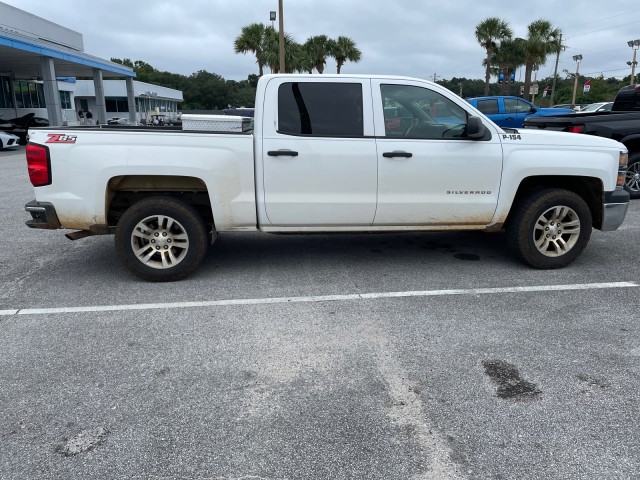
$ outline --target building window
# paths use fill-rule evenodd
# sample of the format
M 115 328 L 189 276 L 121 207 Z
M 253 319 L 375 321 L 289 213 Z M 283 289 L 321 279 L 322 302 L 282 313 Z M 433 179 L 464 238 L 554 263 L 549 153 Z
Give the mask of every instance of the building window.
M 45 102 L 43 85 L 39 83 L 28 82 L 24 81 L 14 81 L 14 88 L 16 99 L 16 108 L 46 108 L 46 102 Z
M 9 77 L 0 76 L 0 108 L 13 108 L 13 103 L 10 86 L 11 86 L 10 79 Z
M 128 112 L 128 102 L 126 97 L 105 97 L 106 109 L 109 112 Z
M 72 109 L 71 100 L 71 96 L 69 91 L 59 91 L 60 95 L 61 108 L 64 109 Z

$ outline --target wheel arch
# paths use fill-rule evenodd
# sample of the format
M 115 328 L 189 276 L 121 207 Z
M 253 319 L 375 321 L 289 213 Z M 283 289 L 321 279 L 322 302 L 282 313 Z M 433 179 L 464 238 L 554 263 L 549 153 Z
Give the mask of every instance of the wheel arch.
M 111 178 L 107 183 L 105 204 L 106 210 L 106 217 L 109 227 L 115 227 L 123 213 L 132 205 L 138 201 L 153 196 L 170 196 L 181 200 L 193 206 L 208 227 L 215 229 L 215 225 L 209 192 L 204 181 L 198 178 L 189 176 L 137 175 L 124 175 Z
M 591 177 L 565 176 L 534 176 L 523 179 L 518 187 L 509 212 L 503 226 L 507 227 L 510 221 L 514 216 L 517 209 L 522 200 L 528 197 L 532 192 L 549 188 L 554 188 L 572 191 L 581 197 L 586 203 L 591 213 L 593 227 L 597 229 L 601 229 L 603 214 L 603 203 L 604 187 L 602 182 L 599 178 Z
M 633 135 L 624 138 L 618 141 L 624 144 L 627 148 L 630 156 L 634 154 L 640 153 L 640 135 Z

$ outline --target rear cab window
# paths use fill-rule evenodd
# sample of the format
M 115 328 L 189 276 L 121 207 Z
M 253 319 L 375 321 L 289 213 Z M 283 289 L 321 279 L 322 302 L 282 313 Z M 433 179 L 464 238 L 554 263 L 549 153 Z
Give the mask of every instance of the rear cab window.
M 285 82 L 278 87 L 277 126 L 277 133 L 289 135 L 306 136 L 359 137 L 364 137 L 363 96 L 361 83 L 301 82 Z

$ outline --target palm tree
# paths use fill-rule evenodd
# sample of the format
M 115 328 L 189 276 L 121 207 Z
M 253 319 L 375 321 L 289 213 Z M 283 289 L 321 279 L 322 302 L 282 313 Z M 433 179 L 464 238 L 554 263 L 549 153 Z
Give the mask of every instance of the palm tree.
M 318 73 L 322 74 L 324 70 L 327 56 L 330 56 L 331 52 L 332 44 L 331 40 L 325 35 L 310 36 L 303 45 L 311 62 Z
M 526 50 L 525 71 L 525 75 L 523 91 L 523 98 L 528 99 L 530 91 L 532 70 L 534 65 L 544 65 L 549 54 L 556 53 L 561 49 L 560 41 L 561 29 L 553 27 L 549 21 L 541 19 L 533 22 L 528 26 L 528 34 L 525 45 Z
M 491 63 L 491 58 L 497 41 L 512 37 L 512 31 L 507 22 L 498 18 L 493 17 L 484 20 L 476 26 L 475 35 L 477 40 L 487 53 L 486 62 L 486 69 L 484 94 L 488 96 L 489 88 L 490 73 Z
M 273 27 L 268 25 L 265 30 L 262 53 L 261 57 L 263 64 L 269 67 L 272 73 L 289 73 L 299 70 L 298 63 L 298 52 L 301 48 L 293 39 L 290 35 L 285 32 L 284 36 L 285 64 L 285 72 L 280 72 L 279 57 L 279 32 Z
M 263 76 L 263 68 L 265 64 L 264 59 L 264 48 L 266 29 L 265 25 L 261 23 L 254 23 L 242 28 L 241 33 L 234 41 L 234 49 L 235 53 L 241 53 L 245 54 L 251 51 L 256 57 L 256 63 L 258 63 L 259 71 L 259 76 Z
M 337 73 L 341 74 L 341 68 L 347 60 L 356 63 L 361 60 L 361 52 L 357 47 L 355 42 L 347 36 L 340 36 L 335 40 L 330 43 L 331 56 L 337 61 Z
M 526 55 L 525 44 L 525 40 L 521 38 L 507 39 L 500 42 L 493 55 L 493 63 L 498 66 L 498 71 L 502 72 L 504 80 L 501 89 L 501 94 L 509 95 L 511 88 L 511 75 L 517 68 L 525 64 Z

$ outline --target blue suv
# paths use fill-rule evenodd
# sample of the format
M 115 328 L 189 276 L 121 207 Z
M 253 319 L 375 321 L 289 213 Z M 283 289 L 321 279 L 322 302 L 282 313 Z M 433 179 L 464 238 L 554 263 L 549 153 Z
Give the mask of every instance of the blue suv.
M 483 97 L 468 98 L 467 101 L 499 126 L 505 128 L 523 128 L 525 118 L 532 116 L 545 116 L 571 114 L 575 113 L 573 110 L 560 108 L 541 108 L 519 97 L 513 96 L 489 96 Z

